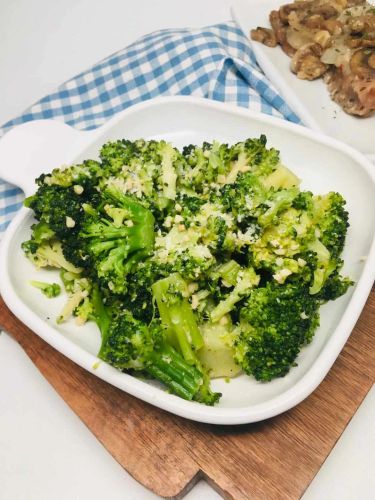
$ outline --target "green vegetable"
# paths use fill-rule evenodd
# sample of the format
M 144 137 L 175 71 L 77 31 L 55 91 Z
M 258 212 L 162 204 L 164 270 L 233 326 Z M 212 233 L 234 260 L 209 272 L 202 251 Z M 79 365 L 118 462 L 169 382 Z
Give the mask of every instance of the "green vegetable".
M 237 279 L 236 284 L 234 288 L 225 299 L 220 302 L 211 313 L 211 319 L 213 323 L 217 322 L 225 315 L 231 312 L 237 303 L 242 299 L 248 295 L 253 287 L 258 285 L 259 281 L 259 278 L 252 267 L 244 270 L 240 270 L 237 275 Z
M 234 355 L 232 326 L 228 320 L 225 325 L 205 323 L 201 327 L 204 344 L 203 348 L 198 353 L 198 357 L 204 368 L 208 373 L 210 378 L 227 377 L 233 377 L 240 373 L 241 367 L 235 362 Z
M 319 324 L 319 302 L 309 292 L 307 288 L 294 283 L 280 285 L 269 282 L 266 286 L 253 290 L 240 312 L 241 320 L 238 333 L 238 337 L 235 342 L 235 358 L 246 373 L 254 376 L 257 380 L 268 381 L 275 377 L 284 376 L 295 363 L 296 358 L 302 346 L 311 341 L 315 330 Z
M 344 295 L 353 282 L 341 275 L 343 251 L 349 218 L 343 197 L 335 192 L 317 195 L 299 188 L 300 179 L 281 163 L 279 152 L 267 146 L 264 135 L 229 145 L 216 142 L 185 146 L 181 151 L 164 141 L 138 139 L 108 142 L 101 147 L 98 160 L 89 160 L 41 175 L 37 180 L 37 192 L 24 202 L 33 211 L 37 221 L 31 228 L 30 238 L 21 247 L 34 266 L 58 269 L 68 299 L 56 319 L 60 324 L 73 316 L 79 325 L 93 320 L 100 330 L 102 342 L 98 357 L 120 370 L 153 378 L 180 397 L 211 405 L 221 397 L 210 388 L 210 377 L 236 375 L 240 370 L 263 382 L 286 375 L 297 362 L 300 350 L 311 341 L 318 326 L 320 305 Z M 53 285 L 38 284 L 44 293 L 54 294 Z
M 96 270 L 98 278 L 106 282 L 110 290 L 117 293 L 125 292 L 126 288 L 125 276 L 134 268 L 136 264 L 151 254 L 154 241 L 154 218 L 151 212 L 131 197 L 124 194 L 116 188 L 106 188 L 103 193 L 103 205 L 95 215 L 88 214 L 84 216 L 81 230 L 78 236 L 82 241 L 82 247 Z
M 142 322 L 135 319 L 129 311 L 122 311 L 114 316 L 111 322 L 99 354 L 100 358 L 121 370 L 131 370 L 144 372 L 164 383 L 167 387 L 180 397 L 190 400 L 201 400 L 200 392 L 203 382 L 202 373 L 194 366 L 187 363 L 177 351 L 166 342 L 166 332 L 157 321 L 148 326 Z M 212 403 L 205 400 L 204 403 Z
M 41 291 L 46 297 L 51 298 L 57 297 L 61 292 L 61 288 L 59 284 L 55 283 L 50 283 L 38 281 L 32 280 L 34 281 L 30 281 L 30 284 L 36 288 L 40 289 Z
M 200 332 L 192 309 L 187 299 L 187 285 L 179 274 L 173 274 L 167 278 L 162 279 L 156 282 L 152 286 L 152 290 L 153 296 L 157 304 L 161 320 L 170 333 L 173 338 L 172 342 L 177 343 L 185 359 L 189 362 L 194 363 L 195 359 L 194 351 L 199 350 L 203 345 L 203 340 Z

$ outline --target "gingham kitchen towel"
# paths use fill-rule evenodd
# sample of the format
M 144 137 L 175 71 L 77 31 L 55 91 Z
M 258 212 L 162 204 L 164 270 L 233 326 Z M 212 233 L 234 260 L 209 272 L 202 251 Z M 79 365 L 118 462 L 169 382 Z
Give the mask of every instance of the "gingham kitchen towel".
M 62 85 L 54 92 L 33 105 L 21 115 L 5 124 L 0 130 L 0 137 L 14 126 L 34 119 L 54 119 L 61 120 L 79 129 L 92 129 L 101 125 L 116 113 L 136 103 L 163 95 L 192 95 L 227 102 L 276 116 L 295 122 L 300 121 L 259 69 L 248 42 L 240 29 L 232 22 L 198 29 L 170 29 L 158 31 L 145 36 L 126 48 L 110 56 Z M 19 189 L 0 180 L 0 236 L 22 203 L 23 195 Z

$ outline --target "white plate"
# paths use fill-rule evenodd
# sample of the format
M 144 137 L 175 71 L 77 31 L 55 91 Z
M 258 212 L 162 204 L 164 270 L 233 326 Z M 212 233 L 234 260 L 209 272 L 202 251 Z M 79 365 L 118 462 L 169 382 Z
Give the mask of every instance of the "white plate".
M 103 362 L 95 369 L 100 339 L 98 330 L 93 323 L 78 328 L 73 321 L 57 326 L 54 320 L 64 301 L 63 297 L 48 300 L 30 286 L 29 280 L 58 277 L 58 273 L 51 271 L 36 271 L 20 250 L 20 243 L 28 238 L 33 219 L 29 210 L 23 208 L 8 228 L 2 243 L 0 258 L 0 291 L 5 301 L 14 314 L 51 345 L 84 368 L 117 387 L 156 406 L 190 419 L 217 424 L 236 424 L 253 422 L 268 418 L 289 409 L 307 397 L 320 383 L 332 365 L 346 341 L 364 305 L 375 276 L 375 181 L 372 165 L 364 156 L 347 146 L 308 129 L 265 115 L 207 100 L 187 97 L 170 97 L 146 102 L 125 110 L 99 129 L 88 132 L 79 132 L 61 123 L 50 121 L 31 122 L 13 129 L 0 142 L 0 176 L 23 187 L 28 195 L 35 190 L 32 179 L 41 172 L 62 164 L 97 156 L 98 149 L 106 140 L 121 138 L 164 138 L 179 146 L 215 139 L 231 143 L 264 133 L 268 137 L 269 145 L 281 150 L 282 159 L 303 181 L 302 187 L 318 194 L 337 189 L 347 199 L 351 222 L 345 252 L 345 271 L 356 281 L 356 285 L 343 297 L 323 307 L 321 311 L 321 324 L 312 343 L 298 356 L 298 365 L 286 376 L 264 384 L 242 374 L 228 384 L 223 380 L 212 381 L 213 388 L 224 393 L 220 404 L 215 407 L 207 407 L 194 402 L 188 402 L 165 392 L 158 386 L 121 373 Z M 365 255 L 369 256 L 365 262 L 360 258 Z
M 247 38 L 248 38 L 258 62 L 265 74 L 274 85 L 289 105 L 302 120 L 305 125 L 315 130 L 321 131 L 354 147 L 369 156 L 371 160 L 375 161 L 375 115 L 368 118 L 358 118 L 347 114 L 335 103 L 331 99 L 328 91 L 322 79 L 311 81 L 300 80 L 289 69 L 290 59 L 279 46 L 273 49 L 250 39 L 250 30 L 258 26 L 271 27 L 268 19 L 270 11 L 277 9 L 282 5 L 289 2 L 285 0 L 234 0 L 232 7 L 232 16 Z

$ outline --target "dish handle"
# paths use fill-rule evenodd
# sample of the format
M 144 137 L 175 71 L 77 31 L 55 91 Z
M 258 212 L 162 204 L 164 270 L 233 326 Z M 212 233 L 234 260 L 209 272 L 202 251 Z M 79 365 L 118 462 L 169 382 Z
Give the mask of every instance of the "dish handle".
M 62 122 L 51 120 L 36 120 L 25 123 L 14 128 L 4 135 L 0 142 L 0 178 L 21 188 L 27 197 L 35 192 L 35 179 L 43 172 L 49 172 L 54 168 L 70 162 L 83 148 L 90 143 L 97 131 L 79 131 Z

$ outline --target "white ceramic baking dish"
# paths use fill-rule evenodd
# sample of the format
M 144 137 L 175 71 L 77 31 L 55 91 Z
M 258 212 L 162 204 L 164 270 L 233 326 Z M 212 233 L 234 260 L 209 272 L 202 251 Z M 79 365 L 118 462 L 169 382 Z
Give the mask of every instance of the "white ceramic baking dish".
M 79 327 L 72 321 L 57 326 L 55 318 L 64 302 L 64 297 L 46 299 L 28 284 L 31 279 L 58 279 L 58 272 L 42 270 L 38 272 L 24 256 L 20 248 L 21 242 L 28 238 L 33 218 L 30 210 L 22 209 L 10 225 L 2 241 L 0 257 L 0 291 L 6 303 L 16 316 L 53 347 L 87 370 L 124 391 L 166 410 L 193 420 L 217 424 L 238 424 L 259 421 L 286 411 L 306 398 L 319 384 L 328 372 L 349 336 L 365 303 L 375 276 L 375 185 L 374 166 L 362 155 L 348 146 L 303 127 L 264 115 L 216 102 L 189 97 L 169 97 L 149 101 L 132 107 L 117 115 L 101 128 L 87 132 L 78 131 L 62 123 L 51 121 L 35 121 L 17 127 L 4 136 L 0 143 L 0 177 L 20 186 L 28 196 L 35 190 L 33 179 L 40 173 L 61 165 L 96 156 L 99 148 L 106 140 L 121 138 L 164 138 L 179 146 L 215 139 L 229 143 L 266 133 L 268 144 L 280 150 L 283 162 L 303 179 L 302 188 L 321 194 L 331 190 L 340 191 L 347 200 L 351 224 L 344 253 L 345 262 L 344 273 L 349 274 L 356 284 L 344 297 L 321 308 L 321 324 L 311 344 L 304 349 L 298 358 L 298 366 L 283 378 L 264 384 L 242 374 L 228 383 L 219 379 L 212 382 L 213 388 L 224 394 L 218 406 L 210 407 L 183 400 L 164 391 L 156 384 L 138 379 L 118 371 L 96 358 L 101 338 L 94 323 Z

